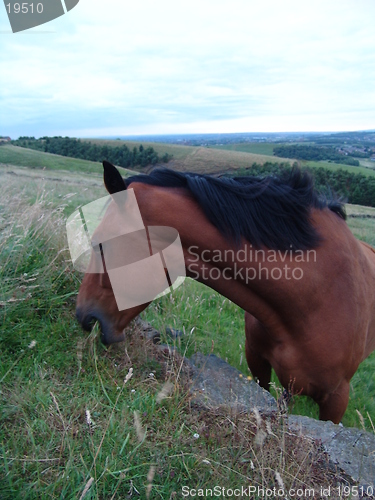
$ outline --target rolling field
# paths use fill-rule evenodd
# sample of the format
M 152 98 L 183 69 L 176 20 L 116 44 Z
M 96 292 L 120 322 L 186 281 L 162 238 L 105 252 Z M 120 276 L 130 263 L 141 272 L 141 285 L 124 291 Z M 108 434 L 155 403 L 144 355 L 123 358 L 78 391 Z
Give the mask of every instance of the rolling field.
M 265 143 L 262 142 L 258 143 L 244 143 L 232 144 L 218 145 L 212 146 L 212 148 L 222 150 L 226 150 L 258 154 L 262 155 L 273 156 L 273 151 L 275 147 L 279 145 L 278 143 Z
M 230 170 L 235 170 L 241 168 L 251 167 L 252 163 L 257 163 L 261 165 L 270 161 L 269 156 L 261 154 L 238 151 L 218 150 L 214 148 L 183 146 L 171 144 L 141 142 L 146 147 L 150 146 L 161 155 L 165 153 L 173 155 L 173 159 L 168 163 L 168 167 L 177 170 L 186 172 L 189 171 L 203 173 L 221 173 Z M 91 142 L 102 145 L 115 146 L 121 144 L 125 144 L 131 149 L 138 146 L 140 142 L 87 139 Z M 283 162 L 292 164 L 293 160 L 282 159 Z
M 0 147 L 0 163 L 8 165 L 22 166 L 33 169 L 61 170 L 69 172 L 95 173 L 100 174 L 102 167 L 100 163 L 93 162 L 46 153 L 34 150 L 11 145 L 4 145 Z
M 358 167 L 342 164 L 338 164 L 326 161 L 321 161 L 289 160 L 289 162 L 297 161 L 300 166 L 305 167 L 316 168 L 321 167 L 333 170 L 343 169 L 353 173 L 361 173 L 364 175 L 375 176 L 375 164 L 369 160 L 364 160 L 360 159 L 360 166 Z M 285 159 L 274 156 L 273 153 L 274 147 L 278 146 L 278 143 L 241 143 L 237 144 L 230 144 L 218 146 L 214 146 L 213 148 L 221 150 L 226 150 L 238 152 L 244 152 L 253 153 L 270 156 L 268 161 L 275 162 L 283 161 Z
M 303 167 L 317 168 L 322 167 L 327 169 L 336 171 L 340 169 L 348 171 L 354 173 L 359 173 L 368 176 L 375 176 L 375 170 L 367 168 L 361 166 L 357 167 L 348 165 L 332 163 L 324 161 L 314 162 L 316 161 L 297 161 Z
M 4 500 L 66 498 L 80 498 L 86 486 L 91 485 L 86 498 L 107 499 L 134 496 L 144 498 L 179 498 L 182 484 L 210 487 L 215 483 L 233 487 L 248 482 L 266 487 L 274 481 L 275 470 L 280 473 L 287 487 L 293 484 L 307 485 L 336 484 L 337 480 L 326 467 L 316 468 L 322 458 L 312 444 L 295 441 L 276 420 L 264 446 L 256 446 L 257 424 L 254 416 L 232 416 L 224 413 L 196 412 L 192 409 L 186 392 L 188 381 L 179 357 L 167 360 L 141 337 L 135 326 L 129 328 L 127 341 L 107 348 L 98 342 L 96 326 L 90 335 L 83 332 L 75 319 L 75 299 L 83 275 L 72 269 L 66 242 L 65 219 L 80 205 L 107 194 L 102 184 L 101 165 L 36 152 L 0 147 L 0 245 L 0 407 L 0 461 L 0 498 Z M 188 355 L 198 351 L 217 354 L 247 375 L 248 371 L 244 355 L 244 312 L 224 297 L 192 280 L 187 280 L 175 293 L 154 301 L 141 316 L 162 332 L 169 326 L 186 332 L 175 347 Z M 374 352 L 360 367 L 352 380 L 350 402 L 343 420 L 344 425 L 361 427 L 361 414 L 367 430 L 371 431 L 375 416 Z M 372 216 L 368 218 L 349 217 L 348 222 L 355 235 L 375 246 L 375 209 L 348 205 L 348 214 Z M 296 398 L 290 411 L 313 416 L 317 414 L 316 406 L 305 398 Z M 166 381 L 168 385 L 167 397 L 158 402 L 158 395 L 166 390 Z M 276 395 L 280 392 L 275 380 Z
M 297 160 L 280 158 L 273 156 L 273 147 L 277 144 L 269 143 L 253 143 L 235 144 L 213 147 L 199 147 L 147 142 L 141 142 L 146 147 L 152 147 L 160 155 L 167 153 L 173 156 L 172 160 L 168 163 L 168 167 L 179 171 L 205 173 L 211 174 L 218 173 L 251 167 L 253 163 L 263 165 L 268 162 L 282 162 L 292 164 Z M 39 169 L 56 170 L 64 170 L 69 172 L 96 173 L 101 176 L 101 164 L 94 162 L 60 156 L 10 145 L 0 146 L 0 163 L 5 164 Z M 357 167 L 323 161 L 318 162 L 310 161 L 297 161 L 300 166 L 314 168 L 322 167 L 332 170 L 343 169 L 353 173 L 361 173 L 368 176 L 375 176 L 375 169 L 363 166 Z M 86 139 L 99 145 L 118 146 L 125 143 L 130 149 L 139 146 L 140 142 L 94 139 Z M 131 175 L 131 171 L 122 169 L 124 176 Z
M 374 169 L 375 169 L 375 162 L 368 159 L 364 159 L 360 158 L 359 161 L 360 165 L 367 168 Z

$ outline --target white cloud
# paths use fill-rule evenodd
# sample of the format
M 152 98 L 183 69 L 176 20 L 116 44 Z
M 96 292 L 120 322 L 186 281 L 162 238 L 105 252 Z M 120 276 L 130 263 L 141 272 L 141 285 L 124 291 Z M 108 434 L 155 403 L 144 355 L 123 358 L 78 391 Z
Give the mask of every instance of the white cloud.
M 184 132 L 202 131 L 291 130 L 314 130 L 350 128 L 374 128 L 375 94 L 374 34 L 375 4 L 372 0 L 313 1 L 239 0 L 225 1 L 193 0 L 187 4 L 166 0 L 140 0 L 136 2 L 82 0 L 71 12 L 48 24 L 20 34 L 0 34 L 2 49 L 0 56 L 1 133 L 15 136 L 26 134 L 39 135 L 60 133 L 81 135 L 102 134 Z M 0 29 L 7 30 L 7 19 L 2 17 Z M 41 33 L 53 29 L 56 33 Z

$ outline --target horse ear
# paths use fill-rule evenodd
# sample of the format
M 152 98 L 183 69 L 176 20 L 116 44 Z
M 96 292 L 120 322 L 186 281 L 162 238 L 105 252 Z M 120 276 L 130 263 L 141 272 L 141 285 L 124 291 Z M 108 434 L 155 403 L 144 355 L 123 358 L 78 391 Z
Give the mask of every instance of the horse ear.
M 113 165 L 107 161 L 103 161 L 104 175 L 104 183 L 107 190 L 109 194 L 113 194 L 121 191 L 126 190 L 126 185 L 121 175 L 114 165 Z

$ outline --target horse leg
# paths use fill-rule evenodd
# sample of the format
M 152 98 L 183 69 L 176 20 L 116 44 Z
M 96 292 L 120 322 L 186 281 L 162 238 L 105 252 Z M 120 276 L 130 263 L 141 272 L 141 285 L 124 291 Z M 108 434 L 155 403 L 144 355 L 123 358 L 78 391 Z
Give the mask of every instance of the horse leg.
M 265 340 L 267 334 L 262 324 L 258 320 L 248 313 L 246 311 L 245 316 L 245 331 L 246 335 L 245 348 L 245 352 L 248 365 L 253 377 L 258 379 L 260 386 L 269 391 L 269 386 L 271 379 L 271 365 L 262 355 L 262 344 Z
M 336 424 L 340 423 L 343 416 L 346 410 L 348 404 L 349 398 L 349 393 L 350 385 L 348 381 L 344 380 L 334 392 L 327 395 L 321 400 L 317 400 L 319 407 L 319 420 L 330 420 Z

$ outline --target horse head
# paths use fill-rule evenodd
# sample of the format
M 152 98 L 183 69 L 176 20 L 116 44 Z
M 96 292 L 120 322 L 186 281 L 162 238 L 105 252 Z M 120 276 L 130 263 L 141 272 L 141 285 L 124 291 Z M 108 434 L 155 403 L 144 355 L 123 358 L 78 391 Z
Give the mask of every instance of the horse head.
M 92 240 L 93 249 L 88 270 L 85 274 L 77 296 L 76 313 L 77 319 L 86 331 L 90 331 L 97 320 L 101 329 L 101 339 L 104 344 L 110 344 L 125 340 L 124 330 L 129 323 L 148 306 L 150 302 L 121 310 L 119 310 L 103 257 L 102 245 L 95 245 L 95 241 L 103 241 L 101 235 L 104 231 L 108 232 L 112 226 L 116 228 L 121 218 L 121 207 L 116 201 L 115 194 L 127 189 L 125 182 L 115 167 L 107 162 L 103 162 L 104 170 L 104 183 L 108 192 L 112 197 L 104 216 L 94 234 Z M 98 260 L 102 267 L 101 272 L 95 272 L 98 267 Z

